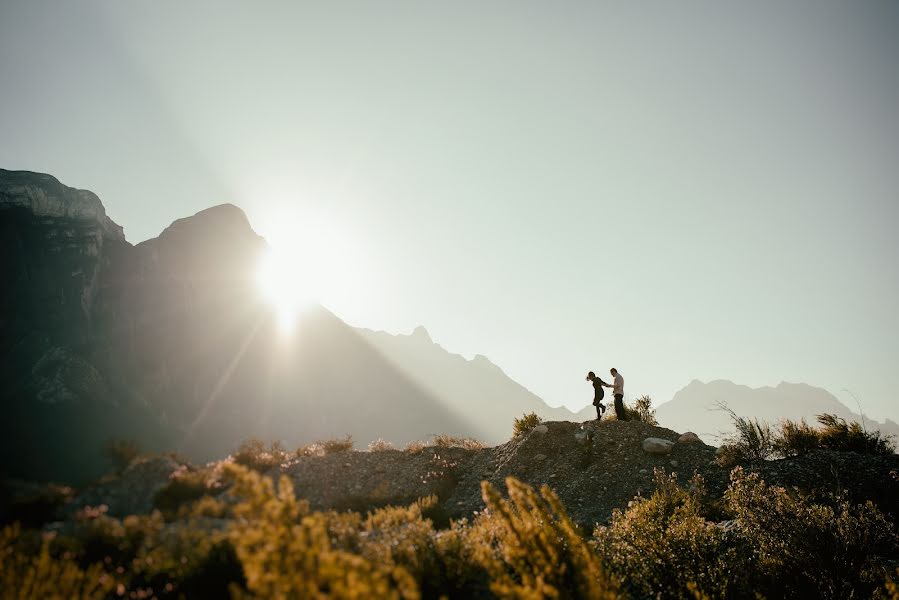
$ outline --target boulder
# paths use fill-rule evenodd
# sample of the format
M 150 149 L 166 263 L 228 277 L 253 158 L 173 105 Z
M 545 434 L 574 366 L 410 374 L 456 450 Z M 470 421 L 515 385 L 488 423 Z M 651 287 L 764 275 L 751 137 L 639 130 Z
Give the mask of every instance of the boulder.
M 541 425 L 538 425 L 533 428 L 533 432 L 542 434 L 546 434 L 548 431 L 548 426 L 544 424 L 539 424 Z
M 168 457 L 143 457 L 137 459 L 118 477 L 102 481 L 80 493 L 64 508 L 65 512 L 75 512 L 88 506 L 93 507 L 106 506 L 105 512 L 114 517 L 124 517 L 131 514 L 147 514 L 153 509 L 154 497 L 159 490 L 168 484 L 173 474 L 181 468 L 180 464 Z
M 679 436 L 677 443 L 701 443 L 701 440 L 698 435 L 692 432 L 686 432 Z
M 642 446 L 644 451 L 651 454 L 664 455 L 670 454 L 674 445 L 674 442 L 659 438 L 651 437 L 644 439 Z

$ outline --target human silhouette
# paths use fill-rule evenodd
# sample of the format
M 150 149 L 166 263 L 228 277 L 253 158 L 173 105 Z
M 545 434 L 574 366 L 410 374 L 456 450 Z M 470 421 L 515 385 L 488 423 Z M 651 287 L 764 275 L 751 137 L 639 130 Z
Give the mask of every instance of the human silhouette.
M 623 392 L 624 380 L 623 378 L 616 368 L 611 368 L 610 372 L 613 378 L 614 383 L 613 388 L 614 403 L 616 414 L 616 418 L 621 421 L 626 421 L 627 420 L 626 412 L 623 403 Z
M 586 380 L 591 381 L 594 388 L 594 397 L 593 404 L 596 408 L 597 414 L 597 421 L 599 421 L 606 408 L 602 401 L 604 397 L 604 392 L 603 387 L 611 387 L 613 386 L 599 379 L 592 370 L 586 375 Z

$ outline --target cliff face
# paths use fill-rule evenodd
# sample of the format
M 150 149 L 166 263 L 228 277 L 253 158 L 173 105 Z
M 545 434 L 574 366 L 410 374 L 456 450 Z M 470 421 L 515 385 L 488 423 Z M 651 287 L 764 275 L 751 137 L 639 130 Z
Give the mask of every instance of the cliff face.
M 175 222 L 156 238 L 134 246 L 125 241 L 121 228 L 109 219 L 96 195 L 66 187 L 48 175 L 0 170 L 0 279 L 0 403 L 5 416 L 0 422 L 0 454 L 4 475 L 76 481 L 97 476 L 105 466 L 99 450 L 108 437 L 136 439 L 147 450 L 178 450 L 199 461 L 222 457 L 250 435 L 297 444 L 351 433 L 361 446 L 382 435 L 398 444 L 442 432 L 458 435 L 481 435 L 480 427 L 433 397 L 378 353 L 358 332 L 321 307 L 311 308 L 300 318 L 297 335 L 286 340 L 277 330 L 275 316 L 259 301 L 254 274 L 266 246 L 238 207 L 224 204 Z

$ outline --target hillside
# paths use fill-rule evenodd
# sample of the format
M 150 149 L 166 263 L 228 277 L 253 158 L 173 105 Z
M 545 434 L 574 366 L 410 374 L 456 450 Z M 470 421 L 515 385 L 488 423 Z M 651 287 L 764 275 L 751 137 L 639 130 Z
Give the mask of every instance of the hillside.
M 818 414 L 834 414 L 849 421 L 864 423 L 868 429 L 880 431 L 888 435 L 899 435 L 899 425 L 889 420 L 881 423 L 857 414 L 824 389 L 804 384 L 782 382 L 775 387 L 752 388 L 725 380 L 717 380 L 706 383 L 695 380 L 675 394 L 671 400 L 658 406 L 656 414 L 659 422 L 674 429 L 694 431 L 709 443 L 715 442 L 724 433 L 732 431 L 733 425 L 730 416 L 719 407 L 723 403 L 738 415 L 775 424 L 782 419 L 799 420 L 804 419 L 813 425 Z

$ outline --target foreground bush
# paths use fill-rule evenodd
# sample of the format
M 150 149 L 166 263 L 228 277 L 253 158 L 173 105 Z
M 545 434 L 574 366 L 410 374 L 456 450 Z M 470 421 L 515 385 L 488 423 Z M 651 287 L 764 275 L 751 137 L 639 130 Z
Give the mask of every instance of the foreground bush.
M 80 600 L 98 600 L 110 593 L 115 586 L 114 578 L 106 573 L 101 564 L 94 564 L 83 570 L 70 556 L 52 556 L 50 550 L 50 539 L 44 538 L 40 543 L 39 550 L 33 554 L 27 551 L 29 541 L 23 539 L 18 525 L 4 528 L 0 534 L 0 598 L 19 598 L 23 599 L 36 598 L 54 598 Z
M 531 430 L 542 422 L 542 418 L 532 411 L 531 413 L 523 414 L 522 418 L 515 418 L 513 425 L 513 436 L 519 436 Z
M 749 587 L 746 579 L 749 555 L 743 542 L 729 535 L 715 524 L 707 521 L 701 514 L 703 487 L 701 480 L 695 480 L 689 491 L 679 487 L 675 475 L 667 476 L 662 469 L 655 472 L 656 489 L 650 497 L 634 499 L 627 511 L 615 510 L 610 525 L 598 527 L 594 533 L 595 544 L 605 563 L 632 597 L 694 598 L 698 595 L 713 598 L 723 598 L 743 595 Z
M 730 488 L 725 493 L 727 505 L 734 515 L 740 532 L 752 546 L 757 587 L 763 595 L 812 596 L 819 598 L 843 598 L 870 597 L 884 580 L 885 573 L 880 557 L 896 556 L 899 546 L 894 527 L 872 503 L 850 505 L 844 498 L 833 498 L 830 503 L 815 502 L 789 493 L 783 488 L 768 485 L 756 474 L 746 474 L 739 467 L 732 472 Z
M 406 569 L 372 563 L 359 555 L 334 548 L 329 535 L 327 517 L 321 513 L 310 513 L 307 502 L 296 499 L 289 478 L 282 477 L 276 490 L 271 479 L 232 464 L 229 470 L 235 482 L 232 492 L 243 501 L 234 509 L 236 518 L 230 537 L 246 577 L 246 589 L 232 588 L 235 597 L 278 598 L 384 598 L 409 599 L 420 597 L 414 581 Z
M 604 570 L 597 555 L 591 549 L 569 517 L 555 493 L 545 484 L 538 494 L 534 489 L 510 476 L 506 481 L 509 498 L 505 500 L 491 484 L 482 481 L 482 491 L 487 513 L 476 522 L 475 538 L 481 538 L 476 546 L 477 558 L 483 564 L 491 579 L 490 590 L 499 598 L 582 598 L 601 599 L 618 597 L 617 585 Z

